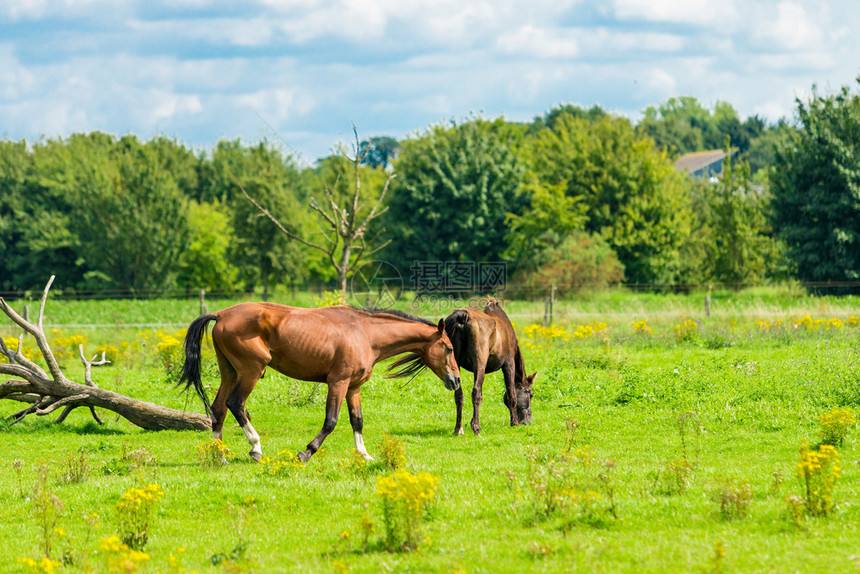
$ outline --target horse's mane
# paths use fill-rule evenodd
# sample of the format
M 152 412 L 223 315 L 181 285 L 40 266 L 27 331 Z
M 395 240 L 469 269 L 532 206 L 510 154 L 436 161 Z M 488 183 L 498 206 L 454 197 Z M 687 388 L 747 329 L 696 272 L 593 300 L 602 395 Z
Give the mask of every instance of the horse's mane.
M 385 378 L 400 378 L 407 377 L 414 378 L 427 368 L 422 361 L 421 356 L 415 353 L 408 353 L 391 364 L 386 370 Z M 414 322 L 422 323 L 429 326 L 436 327 L 437 325 L 426 319 L 412 315 L 396 309 L 388 309 L 353 307 L 359 310 L 375 315 L 391 315 Z
M 355 309 L 369 313 L 373 315 L 391 315 L 411 321 L 422 323 L 436 328 L 437 325 L 430 320 L 412 315 L 396 309 L 383 309 L 371 307 L 360 307 L 354 306 Z

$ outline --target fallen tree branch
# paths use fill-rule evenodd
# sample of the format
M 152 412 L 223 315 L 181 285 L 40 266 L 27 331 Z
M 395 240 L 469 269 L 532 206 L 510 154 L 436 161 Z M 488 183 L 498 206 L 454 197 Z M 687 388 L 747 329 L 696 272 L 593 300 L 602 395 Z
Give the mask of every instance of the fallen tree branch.
M 38 416 L 44 416 L 64 408 L 56 423 L 62 422 L 74 408 L 87 407 L 97 422 L 103 424 L 95 409 L 102 408 L 117 413 L 139 427 L 149 430 L 211 430 L 211 420 L 203 414 L 181 411 L 142 401 L 100 388 L 93 383 L 91 376 L 91 367 L 109 363 L 103 352 L 101 359 L 86 360 L 82 345 L 78 346 L 80 357 L 85 367 L 84 384 L 76 383 L 66 378 L 49 346 L 43 327 L 43 318 L 47 296 L 54 277 L 52 276 L 43 293 L 37 323 L 31 323 L 14 311 L 1 296 L 0 308 L 11 320 L 34 338 L 48 367 L 48 372 L 21 354 L 22 338 L 18 342 L 18 349 L 12 352 L 0 337 L 0 352 L 9 362 L 0 364 L 0 375 L 9 375 L 23 380 L 11 379 L 0 385 L 0 399 L 7 399 L 30 403 L 30 406 L 7 417 L 9 424 L 15 424 L 34 412 Z

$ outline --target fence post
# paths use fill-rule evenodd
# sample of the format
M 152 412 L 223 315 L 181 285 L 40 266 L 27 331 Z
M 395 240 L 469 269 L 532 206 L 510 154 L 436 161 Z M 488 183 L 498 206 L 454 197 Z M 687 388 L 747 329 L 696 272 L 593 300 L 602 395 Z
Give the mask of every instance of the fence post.
M 553 320 L 553 305 L 555 297 L 556 285 L 553 284 L 551 288 L 550 294 L 546 296 L 545 301 L 545 308 L 543 324 L 544 326 L 548 326 L 552 324 Z
M 207 314 L 207 309 L 205 301 L 205 289 L 200 289 L 199 295 L 200 309 L 200 315 L 204 315 Z
M 546 296 L 545 297 L 545 305 L 543 321 L 543 326 L 547 326 L 548 324 L 549 310 L 549 295 L 548 295 Z
M 24 319 L 24 320 L 29 322 L 29 307 L 28 305 L 24 305 L 22 315 Z

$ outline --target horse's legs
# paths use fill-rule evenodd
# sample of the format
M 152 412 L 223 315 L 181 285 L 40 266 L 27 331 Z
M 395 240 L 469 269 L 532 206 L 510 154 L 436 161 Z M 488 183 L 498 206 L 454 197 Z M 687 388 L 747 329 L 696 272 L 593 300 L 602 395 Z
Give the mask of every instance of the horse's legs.
M 349 388 L 349 379 L 346 379 L 328 383 L 328 389 L 326 403 L 326 414 L 323 426 L 320 432 L 307 446 L 306 450 L 298 453 L 298 458 L 303 462 L 307 462 L 320 447 L 324 440 L 335 429 L 340 408 Z
M 215 398 L 212 404 L 212 423 L 213 439 L 223 440 L 223 427 L 228 409 L 226 403 L 227 398 L 236 386 L 237 380 L 237 374 L 231 363 L 227 359 L 216 343 L 215 349 L 221 380 L 220 385 Z
M 482 400 L 482 389 L 485 373 L 485 364 L 479 364 L 476 368 L 474 375 L 474 386 L 472 392 L 473 414 L 471 421 L 471 427 L 475 435 L 479 434 L 481 429 L 479 418 L 479 411 Z
M 454 436 L 463 435 L 462 420 L 463 401 L 464 395 L 462 386 L 454 392 L 454 396 L 456 408 L 456 420 L 454 432 L 453 431 Z
M 360 386 L 349 387 L 346 395 L 346 399 L 351 425 L 353 430 L 355 446 L 356 451 L 363 456 L 365 460 L 370 461 L 374 458 L 368 453 L 364 444 L 362 432 L 363 430 L 363 419 L 360 401 Z
M 239 375 L 239 381 L 227 398 L 226 403 L 244 432 L 251 447 L 249 454 L 250 457 L 257 462 L 261 461 L 262 455 L 260 437 L 252 425 L 248 416 L 245 406 L 247 399 L 259 379 L 259 374 L 255 378 L 252 372 L 245 376 Z
M 510 412 L 510 425 L 515 426 L 519 424 L 517 409 L 517 392 L 515 386 L 514 369 L 514 365 L 512 361 L 507 361 L 502 366 L 502 370 L 504 378 L 506 390 L 505 392 L 508 398 L 507 404 Z

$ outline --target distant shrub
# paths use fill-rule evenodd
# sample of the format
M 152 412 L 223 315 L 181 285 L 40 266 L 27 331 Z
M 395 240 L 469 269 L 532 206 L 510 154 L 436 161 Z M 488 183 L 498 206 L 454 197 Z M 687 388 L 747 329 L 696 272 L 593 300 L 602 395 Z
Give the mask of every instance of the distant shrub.
M 396 470 L 405 466 L 406 462 L 404 447 L 402 441 L 383 432 L 381 443 L 379 445 L 381 462 L 388 468 L 392 470 Z
M 305 468 L 305 464 L 299 460 L 295 454 L 290 451 L 285 450 L 280 452 L 274 457 L 263 457 L 260 461 L 260 472 L 265 475 L 274 476 L 291 476 Z
M 344 305 L 345 301 L 343 293 L 340 291 L 324 291 L 323 295 L 315 298 L 316 306 L 319 308 L 340 305 Z
M 78 456 L 71 453 L 66 453 L 66 457 L 59 477 L 61 482 L 70 483 L 79 483 L 84 481 L 89 476 L 90 470 L 86 460 L 84 452 L 80 452 Z
M 363 454 L 356 449 L 352 449 L 350 457 L 341 459 L 341 468 L 359 477 L 367 477 L 370 471 L 368 463 Z
M 149 539 L 149 529 L 154 510 L 155 503 L 163 497 L 163 491 L 159 485 L 154 483 L 142 488 L 136 487 L 131 488 L 121 496 L 120 500 L 115 506 L 118 529 L 120 534 L 118 542 L 120 541 L 131 549 L 139 551 L 144 548 Z
M 719 479 L 711 490 L 710 499 L 719 506 L 719 512 L 723 518 L 729 520 L 743 518 L 747 515 L 752 498 L 752 490 L 748 481 L 744 480 L 738 480 L 730 477 Z
M 421 538 L 421 526 L 425 518 L 425 514 L 437 491 L 438 478 L 426 472 L 413 474 L 403 468 L 390 475 L 377 478 L 376 493 L 381 500 L 385 533 L 384 543 L 389 550 L 413 550 L 418 548 Z
M 78 356 L 78 349 L 79 345 L 86 344 L 87 340 L 86 336 L 78 334 L 68 335 L 61 331 L 56 329 L 51 329 L 50 332 L 53 338 L 50 344 L 53 353 L 58 362 L 63 363 L 73 359 Z
M 567 237 L 557 246 L 546 249 L 537 256 L 538 266 L 527 271 L 523 270 L 515 274 L 506 290 L 514 298 L 525 296 L 532 296 L 537 292 L 546 292 L 546 285 L 557 285 L 557 296 L 563 297 L 585 290 L 595 290 L 604 289 L 623 280 L 624 276 L 624 268 L 615 253 L 606 241 L 600 237 L 581 233 L 574 233 Z
M 170 376 L 177 374 L 184 360 L 184 350 L 182 346 L 182 335 L 178 333 L 174 334 L 162 334 L 156 344 L 156 351 L 160 362 L 166 373 Z
M 212 468 L 220 468 L 224 466 L 233 455 L 233 453 L 226 446 L 222 440 L 216 439 L 211 439 L 210 441 L 202 443 L 197 446 L 197 450 L 198 458 L 202 466 Z
M 651 474 L 655 492 L 668 495 L 682 495 L 692 483 L 693 471 L 693 466 L 686 458 L 682 457 L 678 459 L 666 461 L 657 471 Z
M 150 556 L 146 553 L 136 549 L 123 542 L 118 535 L 114 534 L 101 540 L 99 546 L 99 552 L 103 559 L 103 571 L 108 573 L 125 574 L 132 574 L 137 572 L 149 562 Z
M 800 460 L 797 466 L 797 475 L 800 479 L 803 492 L 802 496 L 806 512 L 812 516 L 825 516 L 831 513 L 835 506 L 834 496 L 836 483 L 840 476 L 842 470 L 838 451 L 831 445 L 823 444 L 813 451 L 805 440 L 800 449 Z
M 678 343 L 690 341 L 697 339 L 699 335 L 698 323 L 694 320 L 688 319 L 680 323 L 675 325 L 674 330 L 675 338 Z
M 647 320 L 642 320 L 638 321 L 634 321 L 632 325 L 633 334 L 637 335 L 648 336 L 653 334 L 653 328 L 647 324 Z
M 842 444 L 848 433 L 856 424 L 856 417 L 853 409 L 846 407 L 840 408 L 836 407 L 827 412 L 821 414 L 819 418 L 821 442 L 824 444 L 833 445 Z

